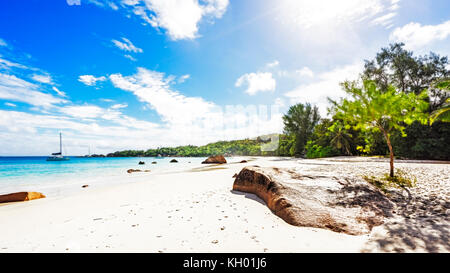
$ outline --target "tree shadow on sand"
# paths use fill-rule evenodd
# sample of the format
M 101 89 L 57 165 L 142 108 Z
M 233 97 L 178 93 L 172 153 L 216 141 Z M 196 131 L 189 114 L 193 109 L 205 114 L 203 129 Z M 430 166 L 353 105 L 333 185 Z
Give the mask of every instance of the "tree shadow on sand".
M 395 213 L 397 217 L 387 220 L 383 226 L 387 232 L 387 236 L 376 236 L 371 240 L 371 244 L 375 244 L 375 247 L 382 251 L 392 251 L 396 252 L 415 251 L 437 252 L 450 251 L 450 218 L 448 212 L 450 208 L 450 202 L 444 199 L 433 196 L 426 196 L 410 194 L 406 197 L 398 191 L 390 192 L 390 198 L 396 205 Z
M 378 191 L 378 190 L 352 183 L 347 179 L 339 181 L 344 187 L 338 191 L 334 192 L 338 197 L 337 202 L 329 205 L 335 205 L 347 207 L 359 206 L 365 208 L 375 211 L 377 215 L 383 216 L 385 220 L 382 226 L 387 233 L 383 234 L 374 233 L 367 246 L 363 251 L 375 251 L 393 252 L 418 251 L 435 252 L 450 251 L 450 218 L 448 212 L 450 208 L 450 202 L 442 198 L 417 195 L 408 191 L 406 196 L 401 190 L 390 190 L 387 196 Z M 348 194 L 354 195 L 350 204 Z

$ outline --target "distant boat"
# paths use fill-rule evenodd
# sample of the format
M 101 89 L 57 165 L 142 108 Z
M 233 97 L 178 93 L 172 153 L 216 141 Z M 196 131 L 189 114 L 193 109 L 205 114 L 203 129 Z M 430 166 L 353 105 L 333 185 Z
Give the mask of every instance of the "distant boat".
M 62 135 L 60 132 L 60 152 L 58 153 L 52 153 L 52 155 L 47 158 L 47 161 L 64 161 L 69 160 L 69 157 L 64 157 L 62 154 Z

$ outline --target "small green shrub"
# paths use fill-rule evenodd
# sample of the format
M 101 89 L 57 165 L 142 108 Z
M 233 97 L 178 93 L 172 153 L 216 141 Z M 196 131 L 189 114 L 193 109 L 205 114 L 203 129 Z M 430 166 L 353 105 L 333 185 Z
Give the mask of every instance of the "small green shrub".
M 402 170 L 397 170 L 395 176 L 391 178 L 388 173 L 381 177 L 369 176 L 363 176 L 364 179 L 369 183 L 375 186 L 381 190 L 386 193 L 391 188 L 410 188 L 415 186 L 417 182 L 417 178 L 413 175 L 406 172 Z
M 319 158 L 328 157 L 333 155 L 333 151 L 332 147 L 326 146 L 327 147 L 323 147 L 319 145 L 314 144 L 310 141 L 309 140 L 306 146 L 306 157 L 311 159 L 312 158 Z

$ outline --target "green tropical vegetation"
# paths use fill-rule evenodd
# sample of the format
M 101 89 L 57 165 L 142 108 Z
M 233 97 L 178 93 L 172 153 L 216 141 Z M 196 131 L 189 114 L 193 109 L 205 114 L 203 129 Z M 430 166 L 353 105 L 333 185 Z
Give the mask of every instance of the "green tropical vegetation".
M 337 120 L 341 120 L 355 129 L 362 131 L 370 131 L 381 132 L 385 140 L 389 150 L 390 158 L 390 176 L 394 177 L 394 152 L 391 138 L 394 131 L 400 131 L 402 135 L 407 136 L 404 132 L 406 126 L 417 120 L 425 125 L 428 120 L 428 116 L 426 112 L 428 108 L 428 104 L 425 100 L 428 92 L 424 91 L 417 95 L 413 92 L 406 93 L 398 90 L 392 85 L 387 86 L 385 91 L 377 87 L 375 81 L 365 80 L 361 88 L 354 82 L 344 82 L 342 85 L 344 90 L 352 99 L 342 99 L 338 102 L 330 100 L 333 105 L 331 112 Z M 333 142 L 336 147 L 343 145 L 343 136 L 339 142 Z
M 293 145 L 289 147 L 289 152 L 295 155 L 299 155 L 304 153 L 307 142 L 311 137 L 313 133 L 315 127 L 320 120 L 320 116 L 318 112 L 318 108 L 316 106 L 312 106 L 308 103 L 304 104 L 299 103 L 290 107 L 287 114 L 283 116 L 284 128 L 285 134 L 292 136 Z
M 448 96 L 443 104 L 432 112 L 430 117 L 431 121 L 431 123 L 433 123 L 437 120 L 445 121 L 446 122 L 450 122 L 450 80 L 444 80 L 440 82 L 435 86 L 444 92 L 447 93 Z
M 371 176 L 367 175 L 363 176 L 364 179 L 371 184 L 383 191 L 384 193 L 389 194 L 390 188 L 400 188 L 404 189 L 414 187 L 417 182 L 417 178 L 413 175 L 406 172 L 402 170 L 398 170 L 395 176 L 391 177 L 391 176 L 387 174 L 381 177 L 376 177 L 372 175 Z M 409 191 L 406 192 L 409 193 Z
M 270 139 L 265 140 L 260 137 L 254 139 L 249 139 L 229 141 L 221 141 L 201 146 L 195 146 L 191 145 L 174 147 L 163 147 L 154 149 L 142 150 L 128 150 L 111 153 L 106 156 L 111 157 L 146 157 L 169 156 L 192 157 L 203 157 L 220 154 L 227 155 L 257 156 L 268 155 L 271 153 L 261 151 L 261 146 L 270 141 Z

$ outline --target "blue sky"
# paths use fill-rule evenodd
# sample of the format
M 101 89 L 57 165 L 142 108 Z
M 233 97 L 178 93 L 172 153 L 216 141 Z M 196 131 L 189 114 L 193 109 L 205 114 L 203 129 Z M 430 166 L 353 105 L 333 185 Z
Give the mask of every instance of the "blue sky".
M 344 96 L 337 83 L 358 78 L 364 59 L 372 59 L 377 51 L 398 40 L 419 55 L 433 51 L 442 55 L 450 55 L 450 5 L 448 1 L 380 0 L 369 1 L 357 0 L 331 1 L 281 0 L 277 1 L 259 0 L 231 1 L 225 0 L 75 0 L 47 1 L 28 0 L 24 1 L 1 1 L 0 7 L 0 144 L 3 148 L 0 155 L 46 155 L 58 148 L 58 132 L 63 131 L 66 153 L 73 155 L 86 154 L 90 146 L 91 152 L 105 153 L 123 149 L 144 149 L 166 145 L 205 144 L 211 141 L 251 137 L 282 131 L 281 115 L 295 102 L 310 102 L 319 106 L 322 116 L 326 115 L 326 98 Z

